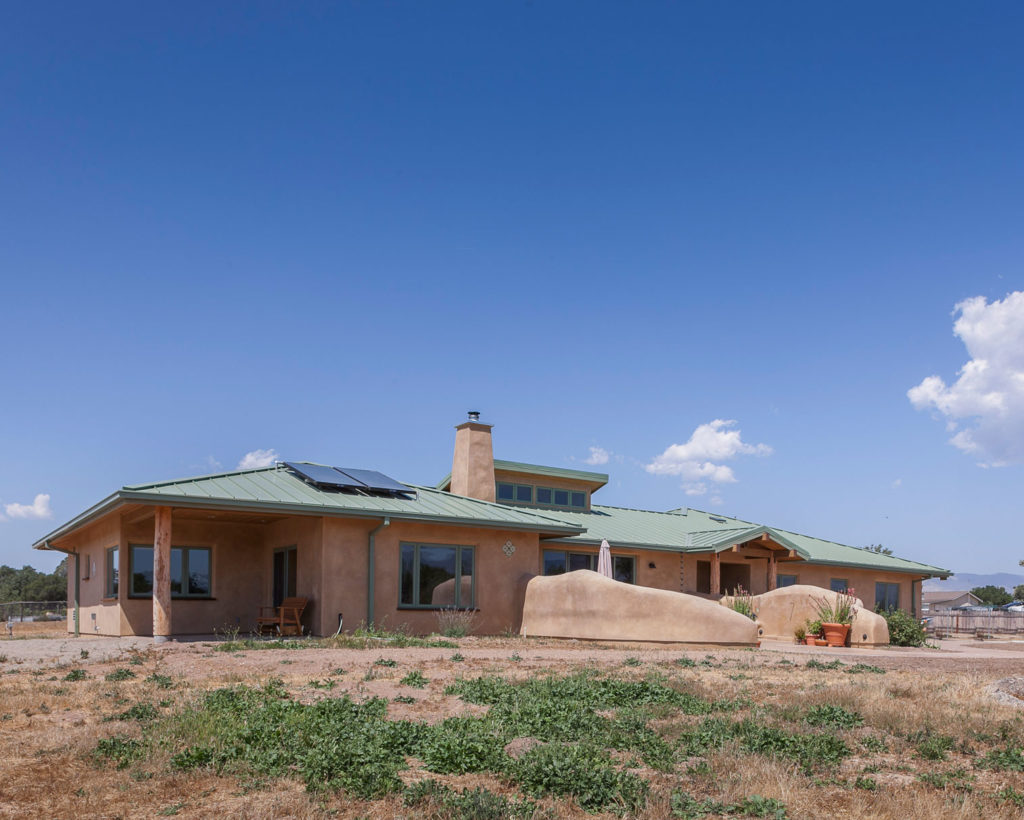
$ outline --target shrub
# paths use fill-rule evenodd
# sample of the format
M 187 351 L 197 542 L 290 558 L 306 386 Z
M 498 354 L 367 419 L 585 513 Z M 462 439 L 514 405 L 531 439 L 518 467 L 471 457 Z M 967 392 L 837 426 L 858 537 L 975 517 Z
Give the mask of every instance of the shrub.
M 890 645 L 899 646 L 919 647 L 924 645 L 926 641 L 926 634 L 922 625 L 906 612 L 900 609 L 891 609 L 880 612 L 887 622 L 889 631 Z
M 120 668 L 106 675 L 105 679 L 109 682 L 117 682 L 132 679 L 136 677 L 136 672 L 126 668 Z
M 835 705 L 826 704 L 813 707 L 809 709 L 805 717 L 805 722 L 812 726 L 820 727 L 825 726 L 846 729 L 853 728 L 863 725 L 864 721 L 859 713 L 850 711 Z
M 441 722 L 420 742 L 418 753 L 428 771 L 443 774 L 461 774 L 469 772 L 502 771 L 510 761 L 504 752 L 504 742 L 486 722 L 479 718 L 453 717 Z
M 733 595 L 729 604 L 731 609 L 753 620 L 757 620 L 757 614 L 752 593 L 745 591 L 743 587 L 739 586 L 733 591 Z
M 155 684 L 158 689 L 170 689 L 174 687 L 171 679 L 169 676 L 160 674 L 154 672 L 144 680 L 148 682 Z
M 1008 746 L 1003 749 L 993 750 L 986 754 L 980 763 L 980 767 L 999 771 L 1024 771 L 1024 750 L 1015 746 Z
M 84 670 L 80 669 L 73 669 L 62 679 L 65 681 L 72 682 L 84 680 L 87 676 Z
M 428 681 L 422 673 L 418 670 L 413 670 L 400 680 L 400 684 L 417 688 L 423 688 L 427 685 Z
M 548 794 L 574 797 L 581 807 L 588 811 L 616 808 L 636 812 L 643 808 L 646 803 L 648 792 L 648 782 L 634 774 L 617 771 L 607 751 L 590 744 L 564 744 L 539 745 L 525 753 L 512 768 L 513 775 L 527 793 L 536 796 Z
M 452 607 L 447 607 L 437 611 L 438 632 L 445 637 L 456 638 L 464 637 L 472 632 L 477 613 L 472 610 L 460 609 Z
M 946 752 L 952 750 L 956 743 L 955 739 L 951 737 L 926 731 L 914 735 L 910 738 L 912 742 L 917 741 L 916 749 L 919 757 L 926 760 L 946 760 Z
M 97 745 L 95 753 L 98 758 L 111 760 L 116 763 L 118 769 L 125 769 L 135 760 L 141 756 L 142 750 L 141 744 L 137 739 L 119 737 L 101 739 Z

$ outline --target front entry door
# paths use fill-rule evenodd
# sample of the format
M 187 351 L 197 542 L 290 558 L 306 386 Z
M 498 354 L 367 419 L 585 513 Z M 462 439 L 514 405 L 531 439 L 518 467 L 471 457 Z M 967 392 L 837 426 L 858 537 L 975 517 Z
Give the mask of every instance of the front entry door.
M 274 607 L 279 607 L 285 597 L 296 597 L 297 559 L 297 547 L 288 547 L 275 550 L 273 556 L 273 592 L 272 603 Z

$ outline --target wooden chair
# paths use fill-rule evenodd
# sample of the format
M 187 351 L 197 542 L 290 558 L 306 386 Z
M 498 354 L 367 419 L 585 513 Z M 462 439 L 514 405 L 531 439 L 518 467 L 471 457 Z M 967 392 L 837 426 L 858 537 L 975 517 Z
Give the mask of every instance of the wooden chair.
M 302 615 L 308 603 L 308 599 L 303 597 L 289 597 L 284 599 L 279 607 L 260 607 L 261 614 L 256 619 L 258 633 L 263 634 L 266 629 L 276 631 L 278 635 L 292 634 L 301 635 L 303 631 L 301 620 Z

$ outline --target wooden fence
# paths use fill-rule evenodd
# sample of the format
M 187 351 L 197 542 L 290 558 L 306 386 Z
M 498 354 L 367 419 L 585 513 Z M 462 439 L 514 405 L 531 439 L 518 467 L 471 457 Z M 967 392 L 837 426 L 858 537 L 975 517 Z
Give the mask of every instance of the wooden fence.
M 929 613 L 925 616 L 928 620 L 927 629 L 930 634 L 1013 634 L 1024 633 L 1024 613 L 1001 611 L 981 612 L 942 611 Z

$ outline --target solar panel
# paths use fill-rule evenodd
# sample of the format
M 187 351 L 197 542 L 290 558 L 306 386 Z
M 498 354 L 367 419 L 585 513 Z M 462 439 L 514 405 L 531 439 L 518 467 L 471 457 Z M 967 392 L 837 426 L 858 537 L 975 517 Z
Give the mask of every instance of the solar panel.
M 306 480 L 321 487 L 333 487 L 375 492 L 415 494 L 414 490 L 377 471 L 351 468 L 339 468 L 303 463 L 283 462 L 287 467 Z
M 340 472 L 349 476 L 373 490 L 394 492 L 411 493 L 411 489 L 382 473 L 372 470 L 356 469 L 345 467 L 336 469 Z
M 334 468 L 321 465 L 312 464 L 285 462 L 286 466 L 302 477 L 312 482 L 323 486 L 346 487 L 353 487 L 365 490 L 369 486 L 357 478 L 342 473 Z

